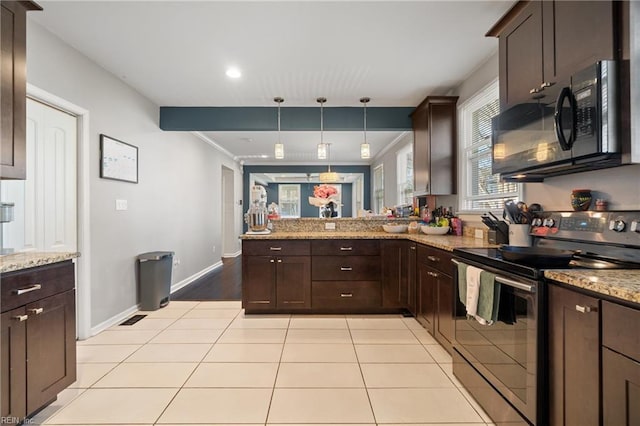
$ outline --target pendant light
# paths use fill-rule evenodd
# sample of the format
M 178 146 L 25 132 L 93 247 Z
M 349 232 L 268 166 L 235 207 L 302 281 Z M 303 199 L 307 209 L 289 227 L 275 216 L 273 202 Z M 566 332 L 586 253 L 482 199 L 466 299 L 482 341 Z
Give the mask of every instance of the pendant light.
M 366 129 L 367 125 L 367 119 L 366 108 L 367 104 L 371 99 L 367 97 L 360 98 L 360 102 L 364 105 L 364 140 L 360 147 L 360 151 L 361 159 L 370 159 L 370 145 L 367 141 L 367 133 Z
M 326 101 L 326 98 L 322 97 L 317 98 L 317 102 L 320 103 L 320 144 L 317 145 L 317 158 L 321 160 L 327 159 L 327 144 L 324 143 L 323 138 L 323 105 Z
M 323 136 L 323 105 L 326 101 L 326 98 L 322 97 L 317 98 L 317 102 L 320 103 L 320 111 L 321 121 L 320 132 L 321 140 L 319 145 L 318 143 L 318 159 L 328 159 L 328 171 L 319 174 L 319 180 L 323 183 L 329 183 L 338 181 L 338 174 L 331 171 L 330 162 L 330 144 L 324 143 Z
M 280 97 L 275 97 L 274 100 L 278 105 L 277 109 L 278 125 L 278 141 L 275 145 L 275 159 L 284 159 L 284 146 L 281 140 L 281 114 L 280 109 L 281 103 L 285 100 Z

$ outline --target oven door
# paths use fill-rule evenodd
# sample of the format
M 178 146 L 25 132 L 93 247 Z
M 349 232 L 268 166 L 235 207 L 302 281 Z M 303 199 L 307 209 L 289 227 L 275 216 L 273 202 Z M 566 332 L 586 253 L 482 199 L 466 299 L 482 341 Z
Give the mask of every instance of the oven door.
M 540 289 L 537 281 L 525 279 L 462 259 L 455 259 L 454 263 L 458 261 L 475 266 L 496 274 L 496 280 L 501 284 L 498 320 L 491 325 L 482 325 L 473 318 L 467 318 L 466 312 L 456 312 L 454 320 L 454 348 L 516 409 L 533 424 L 537 424 L 538 408 L 538 389 L 542 390 L 541 383 L 542 374 L 539 370 L 539 363 L 542 359 L 540 349 Z M 455 281 L 457 284 L 457 268 L 454 268 Z M 458 300 L 458 288 L 456 284 L 456 300 Z

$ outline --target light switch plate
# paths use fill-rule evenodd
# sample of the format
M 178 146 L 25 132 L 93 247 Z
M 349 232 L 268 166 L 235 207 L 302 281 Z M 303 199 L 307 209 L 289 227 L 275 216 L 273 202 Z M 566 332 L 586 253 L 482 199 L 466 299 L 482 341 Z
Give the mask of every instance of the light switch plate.
M 324 228 L 326 230 L 335 230 L 336 228 L 336 224 L 333 222 L 326 222 Z
M 483 232 L 482 229 L 476 229 L 475 232 L 475 237 L 476 239 L 480 239 L 484 238 Z
M 117 211 L 123 211 L 128 209 L 128 205 L 127 200 L 117 199 L 115 201 L 115 207 Z

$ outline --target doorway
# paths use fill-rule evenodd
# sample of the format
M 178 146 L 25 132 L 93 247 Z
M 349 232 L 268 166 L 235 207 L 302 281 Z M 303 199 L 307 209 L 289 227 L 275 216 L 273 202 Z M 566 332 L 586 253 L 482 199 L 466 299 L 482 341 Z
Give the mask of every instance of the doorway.
M 238 237 L 235 233 L 235 219 L 234 186 L 234 173 L 232 169 L 222 166 L 221 182 L 222 188 L 221 194 L 222 206 L 222 257 L 234 257 L 238 255 L 237 242 Z

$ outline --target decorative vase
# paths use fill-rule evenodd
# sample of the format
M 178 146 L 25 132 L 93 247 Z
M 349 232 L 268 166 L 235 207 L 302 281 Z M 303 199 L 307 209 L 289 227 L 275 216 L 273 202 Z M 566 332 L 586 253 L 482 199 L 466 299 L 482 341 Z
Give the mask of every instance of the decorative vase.
M 592 195 L 590 189 L 574 189 L 571 194 L 571 202 L 572 208 L 576 211 L 584 211 L 588 210 L 591 204 L 592 200 Z

